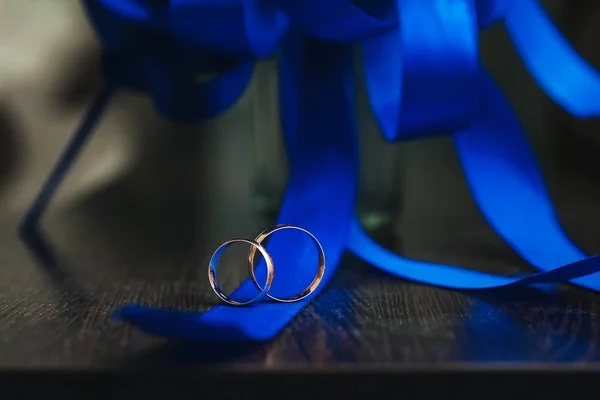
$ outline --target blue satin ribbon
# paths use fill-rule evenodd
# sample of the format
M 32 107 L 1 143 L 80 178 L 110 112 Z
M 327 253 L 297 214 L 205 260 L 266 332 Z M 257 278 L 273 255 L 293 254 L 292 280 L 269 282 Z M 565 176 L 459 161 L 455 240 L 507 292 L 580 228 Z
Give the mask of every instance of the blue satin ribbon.
M 275 5 L 288 15 L 292 24 L 303 33 L 311 37 L 331 42 L 344 43 L 351 43 L 383 33 L 397 24 L 397 19 L 393 12 L 394 7 L 390 7 L 388 2 L 365 0 L 330 0 L 326 1 L 318 0 L 287 0 L 283 1 L 275 0 L 262 1 Z
M 349 240 L 349 248 L 357 255 L 378 268 L 400 277 L 422 283 L 456 289 L 489 289 L 512 285 L 531 285 L 545 283 L 571 282 L 593 289 L 600 289 L 596 272 L 600 271 L 600 256 L 586 258 L 569 240 L 561 230 L 531 149 L 524 133 L 508 104 L 490 78 L 482 72 L 480 83 L 482 93 L 481 106 L 471 127 L 455 134 L 454 139 L 471 191 L 480 209 L 490 224 L 501 237 L 526 260 L 543 272 L 517 277 L 505 277 L 451 266 L 406 259 L 395 254 L 373 242 L 362 229 L 357 221 L 353 222 Z
M 598 116 L 600 80 L 594 70 L 572 49 L 533 0 L 401 0 L 394 1 L 306 0 L 173 0 L 151 8 L 145 0 L 88 0 L 86 4 L 103 44 L 107 79 L 120 85 L 148 91 L 160 112 L 178 120 L 219 115 L 242 94 L 251 76 L 252 57 L 263 57 L 280 48 L 280 93 L 283 133 L 292 170 L 278 222 L 301 225 L 314 233 L 323 244 L 328 262 L 325 283 L 332 277 L 345 247 L 383 271 L 417 282 L 457 289 L 486 289 L 514 285 L 571 282 L 596 290 L 600 266 L 595 257 L 586 258 L 565 236 L 558 223 L 541 174 L 523 132 L 505 99 L 478 62 L 478 30 L 502 20 L 527 68 L 550 97 L 577 117 Z M 471 192 L 490 225 L 524 258 L 541 272 L 518 277 L 505 277 L 456 267 L 406 259 L 381 247 L 365 234 L 354 214 L 358 165 L 351 49 L 345 45 L 360 40 L 369 99 L 383 134 L 389 140 L 402 140 L 452 132 Z M 262 303 L 248 309 L 217 305 L 204 314 L 131 306 L 123 308 L 117 315 L 151 333 L 178 338 L 217 341 L 262 341 L 275 336 L 314 296 L 293 304 Z M 298 251 L 298 257 L 288 257 L 292 241 L 278 235 L 267 245 L 278 266 L 273 294 L 286 295 L 314 275 L 310 241 Z M 195 85 L 193 75 L 207 70 L 211 58 L 235 55 L 234 67 L 211 83 Z M 247 280 L 233 296 L 249 297 L 256 290 Z
M 137 0 L 84 0 L 90 21 L 100 35 L 103 52 L 103 66 L 105 78 L 112 84 L 132 89 L 148 91 L 158 111 L 168 118 L 182 122 L 192 122 L 217 116 L 229 109 L 245 91 L 252 77 L 254 61 L 248 58 L 235 59 L 227 69 L 219 74 L 216 79 L 201 81 L 202 77 L 215 72 L 213 63 L 231 61 L 223 55 L 202 51 L 179 42 L 169 30 L 166 15 L 158 10 L 147 11 Z
M 478 33 L 473 0 L 446 1 L 400 0 L 397 7 L 399 25 L 385 34 L 367 41 L 363 45 L 365 79 L 370 103 L 382 134 L 390 141 L 443 133 L 467 126 L 472 118 L 478 100 Z
M 295 303 L 286 304 L 263 302 L 250 307 L 215 306 L 204 314 L 186 313 L 137 307 L 126 307 L 119 312 L 119 316 L 152 333 L 186 339 L 226 341 L 256 341 L 269 339 L 280 331 L 330 280 L 344 251 L 349 224 L 354 211 L 356 194 L 356 170 L 358 157 L 357 136 L 354 112 L 354 80 L 351 48 L 311 41 L 290 40 L 283 50 L 279 67 L 281 74 L 280 84 L 284 122 L 290 129 L 284 132 L 290 164 L 291 174 L 277 223 L 295 224 L 310 230 L 320 241 L 327 256 L 327 266 L 322 285 L 313 295 Z M 288 296 L 298 291 L 314 278 L 317 259 L 308 242 L 299 242 L 304 245 L 295 250 L 297 239 L 275 234 L 266 247 L 277 264 L 276 279 L 271 292 L 277 296 Z M 257 293 L 254 284 L 248 279 L 232 296 L 236 298 L 252 297 Z M 285 119 L 288 112 L 298 115 L 292 121 Z M 259 266 L 258 280 L 264 279 L 264 269 Z
M 577 117 L 584 118 L 596 117 L 600 115 L 600 74 L 586 61 L 581 57 L 552 23 L 536 0 L 515 0 L 511 7 L 505 10 L 505 25 L 510 36 L 521 59 L 540 87 L 544 90 L 547 95 L 568 112 Z
M 484 29 L 503 19 L 507 10 L 513 7 L 514 0 L 475 0 L 477 18 L 477 22 L 480 29 Z
M 406 54 L 398 55 L 390 54 L 390 49 L 372 44 L 385 51 L 388 60 L 402 57 L 402 63 L 416 65 L 432 60 L 442 63 L 451 54 L 454 78 L 469 76 L 464 88 L 470 91 L 467 99 L 477 103 L 476 113 L 470 119 L 470 127 L 459 131 L 453 136 L 471 190 L 479 207 L 494 229 L 525 259 L 543 272 L 515 278 L 498 276 L 449 266 L 406 259 L 390 252 L 373 242 L 355 220 L 350 233 L 349 247 L 353 252 L 373 265 L 395 275 L 418 282 L 456 289 L 487 289 L 516 284 L 529 284 L 571 281 L 591 287 L 589 282 L 597 276 L 575 279 L 598 272 L 600 266 L 595 257 L 587 258 L 569 241 L 561 230 L 531 149 L 514 114 L 499 91 L 481 67 L 473 68 L 473 44 L 478 34 L 473 27 L 476 13 L 471 1 L 438 2 L 426 8 L 416 0 L 403 0 L 404 8 L 409 12 L 407 17 L 417 13 L 421 16 L 413 29 L 418 33 L 398 34 L 405 41 L 414 40 L 413 45 L 416 49 L 419 43 L 440 43 L 437 39 L 447 32 L 453 32 L 452 43 L 439 50 L 434 46 L 423 46 L 408 56 L 417 59 L 406 61 Z M 462 82 L 453 82 L 445 68 L 436 74 L 432 66 L 423 79 L 436 75 L 434 81 L 446 82 L 446 86 L 439 85 L 429 90 L 426 85 L 404 86 L 402 102 L 410 102 L 412 98 L 429 96 L 433 101 L 424 101 L 422 110 L 417 115 L 428 113 L 443 124 L 445 112 L 451 106 L 444 103 Z M 530 16 L 536 31 L 537 22 L 546 18 L 540 9 L 526 8 L 530 0 L 519 0 L 519 6 L 512 4 L 509 15 L 525 14 Z M 395 87 L 385 90 L 385 77 L 371 87 L 371 98 L 399 93 Z M 502 16 L 501 10 L 506 11 L 499 2 L 487 1 L 487 13 L 497 18 Z M 388 117 L 399 118 L 392 112 L 378 113 L 377 102 L 371 104 L 380 122 Z M 570 81 L 580 77 L 576 70 L 575 75 L 561 76 L 562 87 L 570 87 Z M 388 108 L 402 109 L 400 99 L 391 97 Z M 366 70 L 370 62 L 380 64 L 382 56 L 365 59 Z M 387 136 L 406 137 L 405 132 L 388 132 Z M 547 39 L 553 46 L 557 34 L 555 30 Z M 457 13 L 463 18 L 457 18 L 452 11 L 467 6 L 466 10 Z M 585 96 L 580 91 L 579 96 L 568 97 L 576 102 Z M 419 35 L 429 34 L 428 40 L 419 39 Z M 515 7 L 522 7 L 520 14 L 512 11 Z M 563 63 L 562 59 L 553 63 L 556 68 Z M 573 59 L 566 59 L 563 64 L 572 65 Z M 453 128 L 451 121 L 446 121 L 446 127 Z M 477 88 L 477 95 L 473 96 L 472 86 Z M 385 74 L 373 74 L 378 77 Z

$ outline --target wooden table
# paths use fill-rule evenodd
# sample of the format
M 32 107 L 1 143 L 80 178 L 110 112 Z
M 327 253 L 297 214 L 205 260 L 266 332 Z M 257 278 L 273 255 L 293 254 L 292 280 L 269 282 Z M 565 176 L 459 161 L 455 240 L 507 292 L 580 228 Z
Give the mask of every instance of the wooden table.
M 262 345 L 217 347 L 194 343 L 178 343 L 147 335 L 125 324 L 112 324 L 110 317 L 115 309 L 129 303 L 204 311 L 217 303 L 205 276 L 205 260 L 220 241 L 236 236 L 252 236 L 271 222 L 257 215 L 248 204 L 248 186 L 243 178 L 227 185 L 209 168 L 199 168 L 195 160 L 197 173 L 190 173 L 190 165 L 179 165 L 150 179 L 143 165 L 91 190 L 76 192 L 78 181 L 64 184 L 70 194 L 54 204 L 43 220 L 43 235 L 59 256 L 60 264 L 51 268 L 37 262 L 15 233 L 20 214 L 3 215 L 0 225 L 0 367 L 32 373 L 41 369 L 109 372 L 99 376 L 98 393 L 111 393 L 111 382 L 130 382 L 121 394 L 144 388 L 154 391 L 170 380 L 189 383 L 185 387 L 206 392 L 203 377 L 217 383 L 240 381 L 219 388 L 227 393 L 267 382 L 264 378 L 249 382 L 249 372 L 314 371 L 314 375 L 288 374 L 273 380 L 271 375 L 260 375 L 276 385 L 296 383 L 295 387 L 340 382 L 340 388 L 355 394 L 389 389 L 404 393 L 452 390 L 457 394 L 469 391 L 472 381 L 494 385 L 497 393 L 515 386 L 550 392 L 576 378 L 595 385 L 595 374 L 566 378 L 572 370 L 595 370 L 600 356 L 599 295 L 569 286 L 552 297 L 531 289 L 507 292 L 463 293 L 409 283 L 379 272 L 348 253 L 329 287 L 275 339 Z M 502 273 L 528 272 L 530 268 L 506 247 L 483 222 L 471 204 L 456 204 L 458 217 L 467 216 L 460 227 L 470 226 L 467 237 L 451 231 L 455 223 L 441 224 L 432 234 L 447 241 L 426 240 L 426 233 L 409 241 L 388 241 L 411 256 Z M 600 196 L 587 182 L 566 177 L 555 181 L 553 188 L 566 229 L 587 251 L 600 250 L 597 239 L 600 214 L 593 209 Z M 79 388 L 94 377 L 66 375 L 51 377 L 46 386 L 26 385 L 24 390 L 62 390 Z M 242 280 L 246 271 L 230 267 L 226 281 L 229 287 Z M 152 196 L 139 194 L 149 192 L 140 182 L 151 186 Z M 449 193 L 449 202 L 463 197 Z M 465 184 L 456 182 L 458 192 Z

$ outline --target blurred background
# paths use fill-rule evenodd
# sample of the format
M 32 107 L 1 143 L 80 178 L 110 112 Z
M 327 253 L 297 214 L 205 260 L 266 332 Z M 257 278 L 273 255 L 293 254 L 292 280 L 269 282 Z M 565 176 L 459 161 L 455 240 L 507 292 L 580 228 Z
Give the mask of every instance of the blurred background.
M 198 207 L 210 207 L 211 201 L 231 198 L 231 207 L 222 215 L 211 215 L 223 222 L 247 218 L 249 209 L 268 219 L 274 218 L 286 178 L 287 168 L 277 120 L 276 73 L 273 59 L 262 62 L 247 93 L 228 114 L 197 126 L 182 126 L 169 123 L 156 115 L 148 99 L 138 94 L 122 91 L 112 103 L 99 128 L 54 203 L 75 206 L 84 201 L 99 202 L 103 192 L 115 190 L 122 194 L 118 203 L 131 202 L 134 212 L 154 214 L 175 228 L 202 234 Z M 13 225 L 31 201 L 102 83 L 99 67 L 98 44 L 78 1 L 0 0 L 0 224 Z M 418 255 L 420 248 L 455 247 L 458 243 L 477 241 L 483 225 L 461 180 L 459 169 L 449 137 L 442 137 L 392 145 L 381 141 L 360 82 L 359 111 L 363 157 L 361 180 L 360 213 L 364 224 L 397 249 Z M 567 116 L 545 98 L 521 65 L 501 25 L 484 32 L 481 46 L 484 62 L 500 82 L 526 127 L 550 181 L 566 170 L 576 170 L 581 179 L 595 174 L 594 157 L 582 157 L 580 151 L 596 155 L 595 121 L 577 121 Z M 576 2 L 565 0 L 546 0 L 544 5 L 578 50 L 593 62 L 599 61 L 600 53 L 594 46 L 600 7 L 593 2 Z M 213 186 L 200 188 L 196 183 L 207 173 L 224 179 L 206 179 Z M 460 226 L 450 241 L 444 227 Z

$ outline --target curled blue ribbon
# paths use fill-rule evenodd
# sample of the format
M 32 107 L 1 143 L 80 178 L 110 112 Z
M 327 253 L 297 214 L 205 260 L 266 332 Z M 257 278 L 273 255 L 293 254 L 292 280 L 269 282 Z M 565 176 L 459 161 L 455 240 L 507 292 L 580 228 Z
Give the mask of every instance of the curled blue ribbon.
M 534 0 L 518 0 L 506 11 L 505 20 L 505 25 L 517 51 L 525 65 L 536 81 L 549 97 L 567 111 L 576 117 L 585 118 L 600 116 L 600 74 L 586 61 L 581 57 L 552 23 L 539 4 Z
M 478 98 L 477 72 L 479 68 L 477 24 L 474 4 L 470 1 L 440 1 L 402 0 L 397 3 L 398 25 L 385 34 L 367 41 L 363 45 L 365 78 L 370 103 L 384 137 L 390 141 L 420 137 L 427 135 L 444 133 L 467 126 L 473 115 Z
M 472 75 L 453 72 L 454 79 L 469 75 L 465 88 L 477 87 L 476 97 L 469 93 L 472 102 L 477 102 L 476 112 L 469 120 L 470 126 L 464 129 L 455 129 L 454 139 L 471 190 L 479 207 L 492 226 L 520 255 L 543 272 L 519 277 L 505 277 L 449 266 L 406 259 L 392 253 L 373 242 L 354 219 L 348 248 L 371 264 L 395 275 L 418 282 L 456 289 L 487 289 L 516 284 L 531 284 L 574 281 L 592 289 L 589 283 L 594 276 L 580 278 L 598 271 L 597 257 L 586 258 L 566 237 L 561 231 L 532 152 L 521 128 L 512 111 L 489 77 L 478 67 Z M 461 64 L 471 72 L 473 58 L 463 57 L 466 47 L 475 40 L 477 33 L 473 28 L 473 22 L 459 21 L 448 8 L 448 2 L 434 2 L 436 6 L 428 7 L 430 20 L 436 22 L 429 27 L 427 17 L 418 21 L 429 29 L 423 29 L 418 25 L 416 31 L 429 33 L 431 42 L 443 32 L 454 32 L 453 43 L 438 51 L 433 47 L 420 47 L 421 52 L 412 52 L 413 64 L 438 57 L 439 64 L 452 48 L 452 66 Z M 445 110 L 453 105 L 434 100 L 427 109 L 434 119 L 445 116 Z M 452 102 L 451 93 L 457 88 L 438 86 L 439 93 L 433 88 L 431 97 Z M 476 13 L 470 1 L 453 2 L 453 7 L 468 6 L 463 18 L 473 18 Z M 413 94 L 404 86 L 403 102 L 421 95 L 422 86 L 412 86 L 418 94 Z M 488 0 L 487 6 L 496 17 L 508 9 Z M 527 22 L 544 20 L 540 9 L 526 9 L 532 18 Z M 405 42 L 415 37 L 413 45 L 416 49 L 422 41 L 417 35 L 403 35 Z M 578 79 L 580 74 L 562 77 L 562 87 L 570 87 L 568 80 Z M 452 79 L 445 69 L 437 74 L 442 82 Z M 403 1 L 405 9 L 411 7 L 422 8 L 422 3 Z M 377 95 L 387 87 L 378 83 L 370 89 Z M 394 86 L 382 95 L 396 93 Z M 547 40 L 552 42 L 557 36 L 548 35 Z M 518 1 L 522 8 L 530 1 Z M 585 96 L 581 93 L 572 102 L 579 100 Z M 566 65 L 574 62 L 570 59 L 566 59 Z M 429 49 L 434 55 L 425 54 Z M 424 10 L 417 10 L 424 16 Z M 454 128 L 448 122 L 447 128 Z M 426 77 L 434 75 L 431 71 Z M 447 85 L 456 85 L 455 81 Z
M 254 60 L 278 51 L 282 126 L 291 172 L 278 222 L 301 225 L 314 233 L 322 243 L 329 261 L 325 281 L 331 278 L 345 248 L 376 267 L 394 275 L 425 284 L 465 290 L 478 290 L 517 285 L 570 282 L 595 290 L 600 289 L 598 256 L 586 258 L 561 230 L 532 151 L 512 110 L 491 78 L 480 65 L 478 51 L 479 30 L 502 21 L 525 65 L 547 95 L 578 118 L 600 115 L 600 78 L 595 70 L 575 52 L 534 0 L 387 0 L 383 1 L 315 0 L 170 0 L 155 5 L 143 0 L 85 0 L 89 16 L 102 41 L 106 79 L 112 84 L 148 91 L 160 113 L 181 121 L 215 116 L 227 110 L 245 90 L 250 79 Z M 368 96 L 383 136 L 390 141 L 420 138 L 431 134 L 452 134 L 471 191 L 482 213 L 497 233 L 540 272 L 518 277 L 506 277 L 444 265 L 407 259 L 380 246 L 367 236 L 355 216 L 358 151 L 354 113 L 353 61 L 351 43 L 361 44 Z M 275 336 L 317 293 L 294 304 L 263 303 L 251 308 L 216 306 L 204 314 L 131 306 L 121 309 L 117 315 L 151 333 L 178 338 L 217 341 L 263 341 Z M 300 251 L 298 258 L 284 257 L 289 247 L 285 237 L 275 237 L 267 247 L 275 259 L 284 259 L 273 290 L 284 296 L 312 277 L 310 252 Z M 229 68 L 213 81 L 196 84 L 195 75 L 209 72 L 215 60 L 229 61 Z M 255 289 L 248 280 L 233 295 L 247 296 Z

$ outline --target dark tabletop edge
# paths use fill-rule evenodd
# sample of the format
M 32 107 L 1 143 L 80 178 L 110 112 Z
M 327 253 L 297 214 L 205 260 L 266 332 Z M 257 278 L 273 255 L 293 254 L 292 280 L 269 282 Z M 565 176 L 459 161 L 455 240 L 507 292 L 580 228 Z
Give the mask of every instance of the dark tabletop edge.
M 599 380 L 600 364 L 584 365 L 555 365 L 533 364 L 511 365 L 459 364 L 445 364 L 440 366 L 422 365 L 384 366 L 380 365 L 362 366 L 258 368 L 254 367 L 215 367 L 176 369 L 170 368 L 144 369 L 40 369 L 0 370 L 0 380 L 4 393 L 18 393 L 20 398 L 38 399 L 42 396 L 59 395 L 63 398 L 124 398 L 147 396 L 176 399 L 194 396 L 243 399 L 265 399 L 265 392 L 297 398 L 322 398 L 336 397 L 364 399 L 375 396 L 384 398 L 395 391 L 401 390 L 403 398 L 422 398 L 426 396 L 438 396 L 442 393 L 451 393 L 456 397 L 479 396 L 488 391 L 498 396 L 507 397 L 516 394 L 530 393 L 540 397 L 572 394 L 573 387 L 580 391 L 595 391 Z
M 424 363 L 407 364 L 401 365 L 380 364 L 360 365 L 352 364 L 329 366 L 278 366 L 274 367 L 256 366 L 218 366 L 220 365 L 180 368 L 176 367 L 124 368 L 115 367 L 107 368 L 96 367 L 84 368 L 79 367 L 75 368 L 54 367 L 48 368 L 18 368 L 0 367 L 0 375 L 13 374 L 42 374 L 109 375 L 152 374 L 157 373 L 169 375 L 215 375 L 250 374 L 262 375 L 285 374 L 291 375 L 296 374 L 392 374 L 440 374 L 519 373 L 600 373 L 600 363 L 563 364 L 557 363 L 542 363 L 498 364 L 460 362 L 435 365 Z

